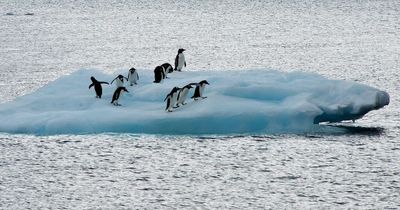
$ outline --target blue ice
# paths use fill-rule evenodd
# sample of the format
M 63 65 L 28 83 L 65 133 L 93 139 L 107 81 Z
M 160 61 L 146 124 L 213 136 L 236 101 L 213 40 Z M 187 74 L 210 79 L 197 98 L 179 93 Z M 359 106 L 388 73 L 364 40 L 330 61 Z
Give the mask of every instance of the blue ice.
M 0 132 L 42 135 L 71 134 L 87 134 L 108 132 L 125 133 L 168 134 L 172 135 L 187 134 L 191 135 L 214 134 L 239 134 L 252 133 L 263 134 L 307 132 L 321 122 L 336 122 L 359 119 L 370 111 L 379 109 L 389 104 L 389 95 L 385 92 L 369 86 L 349 81 L 339 80 L 330 80 L 316 74 L 300 72 L 287 73 L 269 70 L 225 71 L 206 71 L 174 72 L 159 84 L 153 83 L 154 78 L 152 70 L 138 70 L 140 77 L 138 85 L 126 86 L 130 93 L 125 94 L 119 102 L 123 106 L 115 106 L 110 103 L 112 95 L 115 89 L 115 85 L 103 85 L 103 94 L 102 99 L 96 99 L 94 89 L 88 89 L 91 75 L 100 81 L 110 82 L 118 74 L 126 75 L 129 70 L 122 70 L 110 75 L 94 69 L 76 71 L 70 75 L 64 76 L 30 94 L 19 97 L 8 103 L 0 104 Z M 205 88 L 204 94 L 208 98 L 196 101 L 189 98 L 193 93 L 194 89 L 188 94 L 187 104 L 176 109 L 172 112 L 166 112 L 164 98 L 174 86 L 182 87 L 187 84 L 206 80 L 211 84 Z

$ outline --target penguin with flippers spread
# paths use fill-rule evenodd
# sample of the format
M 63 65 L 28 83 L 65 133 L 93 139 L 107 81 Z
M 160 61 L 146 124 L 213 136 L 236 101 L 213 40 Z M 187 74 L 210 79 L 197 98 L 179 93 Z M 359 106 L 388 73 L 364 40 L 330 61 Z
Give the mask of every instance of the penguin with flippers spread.
M 101 84 L 107 84 L 107 85 L 110 83 L 102 81 L 97 81 L 93 76 L 90 78 L 92 82 L 93 83 L 89 85 L 89 90 L 93 85 L 96 93 L 96 98 L 101 98 L 102 94 L 102 88 Z
M 119 75 L 111 81 L 111 85 L 115 80 L 116 82 L 117 89 L 119 87 L 123 87 L 124 85 L 124 80 L 125 78 L 127 82 L 128 80 L 128 78 L 127 78 L 122 75 Z

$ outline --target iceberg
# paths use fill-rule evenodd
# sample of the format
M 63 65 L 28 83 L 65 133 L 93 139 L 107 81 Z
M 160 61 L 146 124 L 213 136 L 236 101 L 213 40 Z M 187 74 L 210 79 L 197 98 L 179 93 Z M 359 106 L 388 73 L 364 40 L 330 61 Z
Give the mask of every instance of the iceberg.
M 103 84 L 103 94 L 101 99 L 96 98 L 95 90 L 87 88 L 91 83 L 91 75 L 100 81 L 111 81 L 118 74 L 126 75 L 129 70 L 121 70 L 111 75 L 95 69 L 82 69 L 58 79 L 30 94 L 18 97 L 13 101 L 0 105 L 0 132 L 41 135 L 76 134 L 88 134 L 109 132 L 122 133 L 163 134 L 173 135 L 264 134 L 308 132 L 322 122 L 336 122 L 359 119 L 369 112 L 383 107 L 389 104 L 389 97 L 388 93 L 369 86 L 349 81 L 330 80 L 316 74 L 300 72 L 286 73 L 272 70 L 198 71 L 175 72 L 168 74 L 168 78 L 159 83 L 153 83 L 154 75 L 152 70 L 139 69 L 140 80 L 137 85 L 129 86 L 125 83 L 129 92 L 122 95 L 119 102 L 122 106 L 115 106 L 110 103 L 116 86 Z M 206 79 L 211 84 L 206 86 L 203 93 L 207 98 L 196 101 L 190 98 L 193 94 L 194 88 L 190 89 L 185 105 L 175 109 L 171 113 L 165 110 L 166 104 L 163 100 L 173 87 L 181 87 Z

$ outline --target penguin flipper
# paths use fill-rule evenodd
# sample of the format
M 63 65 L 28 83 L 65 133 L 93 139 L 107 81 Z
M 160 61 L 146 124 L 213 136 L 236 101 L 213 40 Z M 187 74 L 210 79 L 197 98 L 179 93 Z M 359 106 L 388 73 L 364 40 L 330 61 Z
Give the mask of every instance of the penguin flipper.
M 111 85 L 117 78 L 118 77 L 114 78 L 111 82 Z
M 170 95 L 169 93 L 164 100 L 164 103 Z
M 109 85 L 109 83 L 107 82 L 102 81 L 102 82 L 99 83 L 101 84 L 105 84 Z
M 89 85 L 89 89 L 95 84 L 91 83 L 93 84 Z

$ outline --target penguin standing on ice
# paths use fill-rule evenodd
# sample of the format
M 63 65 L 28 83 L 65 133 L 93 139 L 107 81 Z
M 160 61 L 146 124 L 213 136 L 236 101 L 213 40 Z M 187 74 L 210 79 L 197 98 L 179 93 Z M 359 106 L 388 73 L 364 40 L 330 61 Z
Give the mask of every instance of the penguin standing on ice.
M 192 83 L 190 84 L 189 84 L 180 89 L 178 94 L 177 101 L 177 107 L 179 107 L 179 104 L 185 105 L 186 104 L 185 101 L 187 97 L 189 90 L 193 87 L 191 86 L 196 84 L 197 83 Z
M 164 71 L 165 71 L 163 67 L 161 66 L 157 66 L 154 70 L 154 78 L 155 78 L 153 82 L 156 83 L 160 83 L 165 77 Z
M 116 106 L 120 106 L 122 105 L 118 103 L 118 100 L 123 96 L 121 95 L 125 92 L 130 92 L 124 87 L 118 87 L 115 91 L 113 95 L 111 103 Z
M 135 68 L 131 68 L 128 73 L 128 79 L 126 79 L 130 82 L 130 86 L 133 86 L 134 83 L 136 86 L 138 79 L 139 81 L 139 76 L 136 69 Z
M 168 100 L 167 101 L 166 109 L 164 109 L 169 111 L 167 112 L 172 112 L 173 110 L 175 104 L 177 99 L 178 93 L 178 91 L 181 89 L 178 87 L 174 87 L 169 94 L 168 94 L 164 100 L 164 101 Z
M 116 82 L 117 89 L 119 87 L 124 87 L 124 80 L 125 78 L 127 82 L 128 80 L 128 78 L 127 78 L 122 75 L 119 75 L 111 81 L 111 85 L 115 80 Z
M 184 50 L 185 52 L 185 49 L 180 48 L 178 51 L 178 53 L 175 59 L 175 68 L 174 70 L 178 71 L 182 71 L 182 69 L 185 65 L 186 68 L 186 62 L 185 57 L 183 53 Z
M 110 84 L 107 82 L 101 81 L 97 81 L 93 76 L 90 78 L 92 82 L 93 83 L 89 85 L 89 90 L 93 85 L 96 93 L 96 98 L 101 98 L 102 94 L 102 88 L 101 84 Z
M 207 98 L 208 97 L 203 97 L 203 93 L 204 91 L 205 85 L 209 85 L 209 84 L 206 80 L 202 80 L 202 81 L 196 84 L 196 86 L 194 94 L 191 98 L 195 99 L 193 100 L 198 100 L 200 98 L 205 99 L 203 98 Z

